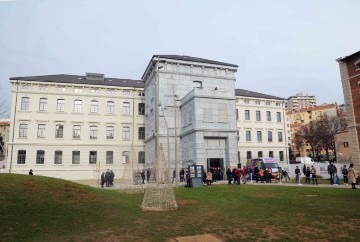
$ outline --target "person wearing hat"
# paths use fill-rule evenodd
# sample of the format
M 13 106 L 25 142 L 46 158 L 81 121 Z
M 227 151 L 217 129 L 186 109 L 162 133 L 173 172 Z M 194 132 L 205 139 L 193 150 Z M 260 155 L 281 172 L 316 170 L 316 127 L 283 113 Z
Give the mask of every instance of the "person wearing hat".
M 316 180 L 316 185 L 318 185 L 316 174 L 316 172 L 317 172 L 315 167 L 312 165 L 311 170 L 312 178 L 313 182 L 313 186 Z

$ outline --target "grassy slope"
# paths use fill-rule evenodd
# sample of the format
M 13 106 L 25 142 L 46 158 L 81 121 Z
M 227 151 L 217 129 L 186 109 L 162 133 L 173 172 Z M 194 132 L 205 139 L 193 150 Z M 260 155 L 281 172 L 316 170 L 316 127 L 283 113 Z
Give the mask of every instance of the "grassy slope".
M 62 241 L 66 240 L 79 241 L 164 241 L 171 237 L 211 233 L 231 241 L 269 240 L 288 241 L 303 241 L 310 240 L 335 241 L 339 240 L 356 241 L 360 240 L 360 191 L 348 189 L 331 189 L 312 187 L 253 186 L 249 185 L 233 186 L 222 185 L 190 189 L 180 188 L 176 190 L 176 197 L 179 202 L 179 209 L 171 212 L 144 212 L 140 210 L 143 194 L 134 195 L 124 194 L 114 191 L 97 189 L 58 179 L 35 176 L 0 174 L 0 215 L 1 241 Z

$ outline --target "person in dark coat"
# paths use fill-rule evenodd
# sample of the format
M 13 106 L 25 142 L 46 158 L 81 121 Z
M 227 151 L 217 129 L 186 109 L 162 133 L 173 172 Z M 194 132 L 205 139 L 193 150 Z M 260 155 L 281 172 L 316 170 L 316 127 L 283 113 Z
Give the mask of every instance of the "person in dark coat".
M 258 166 L 255 166 L 254 169 L 254 174 L 256 181 L 257 182 L 258 182 L 259 176 L 259 170 Z
M 103 189 L 105 182 L 105 172 L 102 172 L 101 177 L 101 183 L 100 184 Z
M 33 170 L 31 169 L 30 168 L 29 175 L 33 175 Z
M 310 184 L 310 179 L 311 171 L 309 165 L 306 170 L 305 177 L 306 175 L 306 182 L 304 182 Z
M 144 179 L 145 181 L 145 172 L 146 171 L 142 170 L 141 175 L 142 180 L 142 184 L 145 184 Z
M 106 187 L 110 187 L 110 183 L 111 175 L 109 170 L 108 168 L 105 174 L 105 179 Z
M 232 177 L 232 173 L 229 167 L 228 169 L 227 167 L 226 176 L 227 174 L 228 184 L 231 184 Z
M 110 186 L 113 187 L 114 187 L 114 183 L 113 185 L 115 175 L 113 171 L 111 169 L 110 172 Z

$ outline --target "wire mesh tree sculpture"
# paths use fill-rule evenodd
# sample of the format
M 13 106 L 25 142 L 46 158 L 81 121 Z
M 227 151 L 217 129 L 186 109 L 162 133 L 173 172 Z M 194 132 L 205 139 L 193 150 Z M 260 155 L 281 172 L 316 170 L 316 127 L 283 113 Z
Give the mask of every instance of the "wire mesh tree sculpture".
M 157 152 L 157 157 L 155 160 L 153 168 L 150 177 L 148 185 L 146 189 L 141 207 L 144 210 L 159 211 L 163 211 L 174 210 L 178 208 L 175 197 L 172 185 L 171 185 L 169 177 L 169 169 L 164 157 L 163 148 L 161 144 L 160 145 Z

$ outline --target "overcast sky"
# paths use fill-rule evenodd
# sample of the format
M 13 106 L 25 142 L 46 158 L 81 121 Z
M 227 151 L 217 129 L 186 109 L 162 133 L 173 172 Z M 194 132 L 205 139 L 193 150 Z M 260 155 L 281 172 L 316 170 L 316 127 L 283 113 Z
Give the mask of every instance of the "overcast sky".
M 236 76 L 236 87 L 253 91 L 286 98 L 297 93 L 307 93 L 316 96 L 318 103 L 343 103 L 343 95 L 337 58 L 349 55 L 360 50 L 360 37 L 359 24 L 360 2 L 356 0 L 307 0 L 302 1 L 280 0 L 232 0 L 190 0 L 186 1 L 158 0 L 130 1 L 110 0 L 42 0 L 4 1 L 0 0 L 0 80 L 1 96 L 0 101 L 10 107 L 11 98 L 9 77 L 60 74 L 84 75 L 88 72 L 104 73 L 106 77 L 140 79 L 153 54 L 166 54 L 187 55 L 235 64 L 239 66 Z

